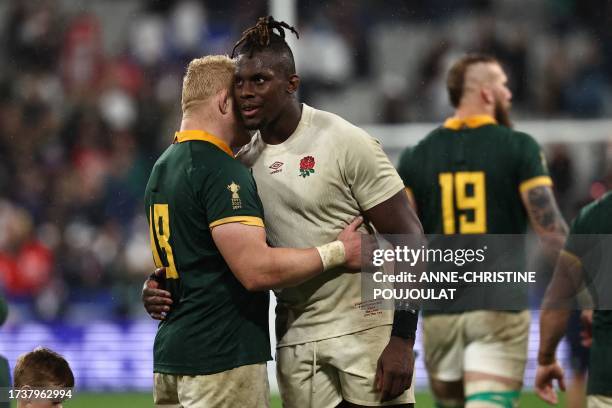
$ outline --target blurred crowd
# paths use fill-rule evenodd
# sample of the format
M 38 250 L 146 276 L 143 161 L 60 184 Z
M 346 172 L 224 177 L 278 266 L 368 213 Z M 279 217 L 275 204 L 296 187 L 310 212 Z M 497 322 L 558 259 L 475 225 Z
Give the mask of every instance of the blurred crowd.
M 442 0 L 418 1 L 389 0 L 383 3 L 371 1 L 300 1 L 300 28 L 303 34 L 296 51 L 306 96 L 353 120 L 361 119 L 370 123 L 401 123 L 415 121 L 440 121 L 450 113 L 444 86 L 446 72 L 454 59 L 469 50 L 495 55 L 502 63 L 508 75 L 513 96 L 514 109 L 523 117 L 563 117 L 584 118 L 601 117 L 612 112 L 612 3 L 605 0 L 548 0 L 535 2 L 526 0 L 459 0 L 450 2 Z
M 267 12 L 267 0 L 141 1 L 14 0 L 0 3 L 0 53 L 4 62 L 0 68 L 0 284 L 13 306 L 13 315 L 52 320 L 59 318 L 78 320 L 100 315 L 124 317 L 143 312 L 138 302 L 142 280 L 152 267 L 142 196 L 150 169 L 160 152 L 168 145 L 179 122 L 181 78 L 188 60 L 209 53 L 229 53 L 240 32 Z M 306 102 L 337 112 L 358 123 L 383 122 L 438 121 L 449 113 L 443 86 L 445 72 L 451 58 L 468 49 L 497 54 L 509 71 L 516 112 L 539 117 L 599 117 L 610 112 L 612 61 L 612 5 L 609 1 L 550 0 L 528 10 L 518 10 L 510 0 L 412 1 L 311 1 L 298 1 L 300 39 L 294 45 Z M 553 169 L 564 191 L 572 191 L 571 156 L 560 146 Z M 397 43 L 394 36 L 405 34 L 404 28 L 415 34 L 415 42 Z M 404 44 L 411 52 L 399 49 Z
M 143 279 L 153 268 L 142 196 L 150 168 L 160 152 L 171 141 L 180 113 L 180 87 L 185 64 L 194 57 L 210 53 L 226 52 L 237 32 L 230 22 L 231 3 L 216 9 L 227 10 L 223 24 L 215 23 L 202 4 L 195 2 L 139 2 L 125 27 L 119 36 L 123 41 L 113 50 L 106 49 L 105 32 L 109 27 L 96 12 L 68 6 L 62 8 L 62 1 L 12 1 L 4 11 L 1 37 L 4 63 L 0 70 L 0 278 L 4 291 L 13 305 L 13 314 L 24 314 L 50 320 L 60 317 L 76 320 L 102 315 L 122 317 L 141 310 L 133 306 Z M 233 23 L 243 26 L 265 11 L 255 9 Z

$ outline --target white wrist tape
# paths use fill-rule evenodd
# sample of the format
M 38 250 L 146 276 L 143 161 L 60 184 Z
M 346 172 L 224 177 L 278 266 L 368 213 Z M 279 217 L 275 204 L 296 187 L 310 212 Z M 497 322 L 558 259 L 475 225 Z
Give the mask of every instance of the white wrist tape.
M 341 265 L 345 263 L 346 257 L 344 245 L 341 241 L 338 240 L 321 246 L 316 247 L 317 251 L 318 251 L 322 261 L 324 271 Z

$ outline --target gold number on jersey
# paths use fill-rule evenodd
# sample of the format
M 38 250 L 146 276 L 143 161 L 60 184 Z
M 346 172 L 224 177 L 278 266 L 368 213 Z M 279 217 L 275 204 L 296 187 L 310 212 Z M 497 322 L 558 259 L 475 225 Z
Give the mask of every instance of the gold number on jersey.
M 464 234 L 473 234 L 486 233 L 486 213 L 485 174 L 481 171 L 476 172 L 439 173 L 439 182 L 441 191 L 443 230 L 445 234 L 456 234 L 455 211 L 455 202 L 458 211 L 464 212 L 459 215 L 459 233 Z M 471 221 L 465 211 L 472 211 L 473 215 Z M 472 187 L 469 195 L 468 193 L 468 186 Z
M 170 237 L 169 214 L 169 208 L 168 204 L 154 204 L 150 209 L 150 221 L 149 225 L 150 229 L 150 240 L 155 264 L 157 268 L 166 267 L 166 279 L 178 279 L 179 277 L 174 261 L 174 255 L 169 241 Z M 155 242 L 156 237 L 160 248 L 164 252 L 167 265 L 162 262 L 161 254 L 157 250 Z

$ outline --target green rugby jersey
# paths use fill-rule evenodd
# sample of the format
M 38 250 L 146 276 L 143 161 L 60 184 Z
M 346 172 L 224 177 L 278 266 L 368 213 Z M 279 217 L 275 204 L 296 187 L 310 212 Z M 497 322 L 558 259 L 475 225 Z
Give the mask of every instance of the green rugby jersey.
M 263 227 L 263 208 L 258 196 L 255 183 L 248 169 L 235 159 L 229 147 L 221 140 L 202 131 L 190 130 L 176 133 L 175 141 L 160 157 L 153 168 L 145 191 L 145 205 L 150 228 L 151 246 L 156 267 L 165 266 L 167 287 L 172 294 L 174 303 L 166 319 L 159 324 L 154 346 L 154 372 L 181 375 L 199 375 L 216 373 L 244 365 L 264 362 L 271 359 L 268 322 L 269 292 L 248 292 L 233 274 L 214 243 L 210 228 L 226 223 L 236 222 Z
M 609 240 L 587 235 L 580 237 L 584 234 L 612 234 L 612 193 L 607 193 L 603 198 L 584 207 L 574 221 L 570 229 L 570 234 L 566 243 L 565 251 L 579 258 L 588 282 L 598 274 L 603 273 L 607 274 L 611 271 L 601 271 L 602 267 L 609 267 Z M 603 395 L 612 396 L 612 310 L 595 310 L 593 316 L 593 325 L 592 329 L 593 341 L 590 351 L 589 371 L 587 391 L 588 395 Z
M 540 186 L 552 185 L 540 147 L 531 136 L 500 125 L 490 116 L 474 116 L 462 120 L 455 118 L 448 119 L 443 126 L 434 130 L 414 147 L 405 150 L 401 157 L 398 171 L 404 182 L 408 194 L 416 204 L 418 214 L 426 234 L 474 234 L 471 244 L 477 247 L 478 234 L 523 234 L 527 228 L 528 216 L 521 199 L 521 192 Z M 506 285 L 503 293 L 493 292 L 485 288 L 470 287 L 462 289 L 460 301 L 456 302 L 454 312 L 461 310 L 472 310 L 469 299 L 492 299 L 494 304 L 516 305 L 509 309 L 527 307 L 527 294 L 520 288 Z M 494 267 L 502 267 L 508 270 L 522 271 L 525 266 L 525 247 L 514 245 L 513 251 L 499 248 L 497 253 L 490 248 L 487 253 L 487 258 Z M 426 314 L 433 314 L 441 311 L 426 311 Z
M 447 120 L 443 126 L 433 131 L 413 148 L 408 149 L 402 154 L 398 170 L 410 195 L 414 198 L 425 233 L 430 234 L 523 234 L 526 230 L 528 218 L 519 193 L 541 185 L 552 185 L 540 147 L 531 136 L 497 124 L 490 116 L 475 116 L 462 121 L 454 118 Z

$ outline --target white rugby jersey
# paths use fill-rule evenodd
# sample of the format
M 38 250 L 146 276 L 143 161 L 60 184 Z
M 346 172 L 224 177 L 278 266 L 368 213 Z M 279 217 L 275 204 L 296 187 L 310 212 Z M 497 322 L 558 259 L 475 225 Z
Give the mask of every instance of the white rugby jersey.
M 293 134 L 283 143 L 276 145 L 265 144 L 258 133 L 236 156 L 252 169 L 264 210 L 267 239 L 272 246 L 302 248 L 318 246 L 333 241 L 346 225 L 361 213 L 385 201 L 404 189 L 403 182 L 378 142 L 364 131 L 334 114 L 312 108 L 304 104 L 300 122 Z M 278 301 L 276 322 L 278 347 L 291 345 L 330 338 L 392 323 L 393 314 L 391 310 L 383 310 L 373 301 L 362 303 L 360 274 L 336 268 L 298 286 L 276 291 Z

